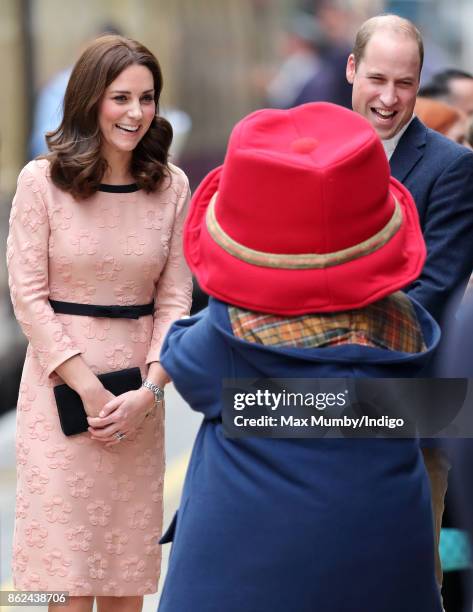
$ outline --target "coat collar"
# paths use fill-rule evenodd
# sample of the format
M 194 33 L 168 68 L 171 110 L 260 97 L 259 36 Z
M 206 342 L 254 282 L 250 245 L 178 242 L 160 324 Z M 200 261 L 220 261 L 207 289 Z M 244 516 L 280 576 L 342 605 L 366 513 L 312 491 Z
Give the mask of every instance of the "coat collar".
M 407 176 L 423 156 L 427 135 L 427 129 L 423 123 L 415 116 L 401 138 L 390 160 L 391 172 L 394 177 L 401 182 L 405 180 Z

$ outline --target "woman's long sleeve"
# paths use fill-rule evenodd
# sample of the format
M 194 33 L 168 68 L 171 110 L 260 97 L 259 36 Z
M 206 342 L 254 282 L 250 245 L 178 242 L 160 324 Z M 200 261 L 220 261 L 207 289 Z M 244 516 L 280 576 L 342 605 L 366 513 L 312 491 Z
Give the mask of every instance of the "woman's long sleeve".
M 62 323 L 52 309 L 49 302 L 48 265 L 48 254 L 50 227 L 45 200 L 45 189 L 41 182 L 42 177 L 35 177 L 33 164 L 28 164 L 19 175 L 16 194 L 13 200 L 10 218 L 10 228 L 7 245 L 7 260 L 11 298 L 16 317 L 34 352 L 37 356 L 45 375 L 49 376 L 60 364 L 81 351 L 68 335 Z
M 157 283 L 155 298 L 154 323 L 152 340 L 147 357 L 147 363 L 158 361 L 162 345 L 167 332 L 174 321 L 189 314 L 192 300 L 192 276 L 184 257 L 183 248 L 183 228 L 187 212 L 190 195 L 189 185 L 187 179 L 183 173 L 179 170 L 180 188 L 177 192 L 176 212 L 173 226 L 170 231 L 169 242 L 169 251 L 166 264 Z

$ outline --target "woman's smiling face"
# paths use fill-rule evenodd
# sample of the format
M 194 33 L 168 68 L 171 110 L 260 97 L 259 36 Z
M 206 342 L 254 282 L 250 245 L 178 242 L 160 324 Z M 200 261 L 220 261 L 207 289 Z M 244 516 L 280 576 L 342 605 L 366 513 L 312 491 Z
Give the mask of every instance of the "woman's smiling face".
M 131 153 L 146 133 L 152 122 L 156 112 L 156 105 L 154 97 L 154 82 L 152 73 L 147 67 L 137 64 L 133 64 L 122 71 L 119 75 L 107 88 L 99 106 L 98 121 L 102 137 L 102 154 L 106 158 L 117 153 Z

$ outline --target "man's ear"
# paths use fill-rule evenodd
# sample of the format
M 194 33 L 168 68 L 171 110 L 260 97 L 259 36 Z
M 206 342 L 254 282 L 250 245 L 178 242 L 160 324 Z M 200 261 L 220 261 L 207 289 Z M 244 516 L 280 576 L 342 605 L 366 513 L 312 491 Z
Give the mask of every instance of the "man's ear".
M 346 71 L 346 75 L 347 81 L 351 84 L 353 84 L 355 75 L 355 67 L 356 69 L 355 63 L 355 59 L 353 54 L 350 54 L 347 61 Z

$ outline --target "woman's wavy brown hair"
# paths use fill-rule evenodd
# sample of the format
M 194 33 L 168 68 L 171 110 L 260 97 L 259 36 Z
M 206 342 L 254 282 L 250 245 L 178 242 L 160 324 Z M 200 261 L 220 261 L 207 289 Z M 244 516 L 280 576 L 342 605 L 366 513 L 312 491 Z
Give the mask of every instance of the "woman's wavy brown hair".
M 64 97 L 64 110 L 62 122 L 56 130 L 45 134 L 50 153 L 45 156 L 50 162 L 51 177 L 54 184 L 77 199 L 86 199 L 98 190 L 108 164 L 101 154 L 102 137 L 98 122 L 99 105 L 106 89 L 119 75 L 123 70 L 132 65 L 143 65 L 151 71 L 154 81 L 156 112 L 163 83 L 161 69 L 155 56 L 142 44 L 118 35 L 105 35 L 96 39 L 88 46 L 74 66 Z M 169 176 L 168 153 L 172 140 L 172 128 L 169 122 L 156 114 L 149 129 L 133 151 L 130 171 L 137 184 L 147 192 L 155 191 L 166 176 Z

